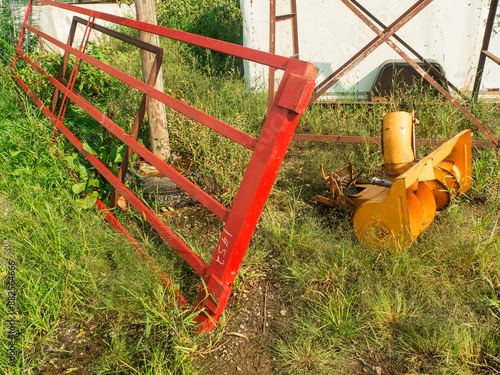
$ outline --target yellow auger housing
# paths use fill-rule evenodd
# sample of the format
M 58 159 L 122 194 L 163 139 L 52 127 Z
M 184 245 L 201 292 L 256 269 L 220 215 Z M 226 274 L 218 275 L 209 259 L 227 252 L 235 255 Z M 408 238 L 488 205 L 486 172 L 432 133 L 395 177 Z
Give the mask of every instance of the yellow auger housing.
M 357 184 L 351 164 L 326 176 L 321 168 L 329 193 L 329 197 L 317 196 L 312 198 L 318 201 L 342 209 L 355 209 L 355 213 L 353 222 L 354 232 L 361 243 L 371 247 L 390 247 L 394 252 L 408 247 L 418 236 L 433 221 L 436 211 L 446 208 L 453 196 L 464 194 L 472 184 L 471 148 L 471 130 L 462 131 L 419 162 L 414 165 L 414 119 L 411 114 L 404 112 L 393 112 L 385 115 L 382 121 L 382 144 L 384 159 L 384 166 L 387 180 L 372 178 L 369 184 Z

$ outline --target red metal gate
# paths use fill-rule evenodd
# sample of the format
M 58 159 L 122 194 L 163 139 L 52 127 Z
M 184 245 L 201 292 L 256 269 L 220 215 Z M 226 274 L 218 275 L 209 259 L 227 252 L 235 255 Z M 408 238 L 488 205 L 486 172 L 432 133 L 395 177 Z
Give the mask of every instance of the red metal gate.
M 85 35 L 79 50 L 72 47 L 70 41 L 64 43 L 27 24 L 32 5 L 30 0 L 20 37 L 12 70 L 16 81 L 41 109 L 59 131 L 63 133 L 66 137 L 132 207 L 139 212 L 156 231 L 203 279 L 206 287 L 201 289 L 194 307 L 202 312 L 197 316 L 203 330 L 215 327 L 218 318 L 225 308 L 231 293 L 234 281 L 256 225 L 298 122 L 307 106 L 315 86 L 315 80 L 318 69 L 312 64 L 168 28 L 116 16 L 50 0 L 37 0 L 38 3 L 64 9 L 87 16 Z M 285 71 L 284 75 L 259 136 L 255 138 L 168 95 L 153 88 L 154 80 L 144 83 L 84 53 L 86 42 L 96 19 L 149 32 L 165 37 L 249 60 Z M 73 89 L 80 60 L 89 63 L 143 93 L 142 110 L 149 96 L 253 151 L 233 204 L 231 208 L 226 207 L 137 142 L 136 135 L 127 133 L 108 117 Z M 131 149 L 160 171 L 225 223 L 210 263 L 206 264 L 197 254 L 168 227 L 136 196 L 125 186 L 121 178 L 114 175 L 99 159 L 85 151 L 82 142 L 63 124 L 65 103 L 56 117 L 54 104 L 52 110 L 47 108 L 15 72 L 17 58 L 22 58 L 69 100 L 74 102 Z M 71 76 L 68 81 L 50 76 L 21 49 L 25 29 L 62 49 L 76 58 Z M 126 231 L 102 202 L 98 202 L 99 208 L 105 211 L 107 220 L 118 230 Z M 155 76 L 153 67 L 150 77 Z M 180 303 L 186 303 L 180 296 Z

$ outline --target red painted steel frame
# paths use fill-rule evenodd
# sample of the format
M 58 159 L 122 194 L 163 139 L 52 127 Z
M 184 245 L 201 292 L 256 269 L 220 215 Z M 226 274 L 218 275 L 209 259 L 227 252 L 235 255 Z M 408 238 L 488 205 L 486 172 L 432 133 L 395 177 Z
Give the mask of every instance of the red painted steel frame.
M 111 67 L 29 25 L 27 21 L 32 4 L 30 0 L 12 69 L 15 79 L 54 124 L 82 154 L 113 186 L 153 227 L 203 279 L 206 287 L 200 291 L 195 306 L 200 312 L 197 319 L 203 330 L 215 327 L 218 318 L 223 312 L 230 296 L 234 281 L 256 225 L 273 184 L 300 117 L 306 108 L 314 89 L 318 69 L 312 64 L 168 28 L 116 16 L 50 0 L 37 0 L 37 2 L 83 14 L 93 19 L 99 19 L 157 34 L 169 38 L 207 48 L 283 70 L 284 75 L 258 138 L 254 138 Z M 25 28 L 82 60 L 95 66 L 105 72 L 206 126 L 233 140 L 252 151 L 252 155 L 232 206 L 229 210 L 151 153 L 83 97 L 47 73 L 20 50 Z M 21 57 L 56 88 L 95 119 L 105 128 L 130 147 L 225 222 L 224 227 L 210 263 L 207 265 L 152 212 L 98 159 L 84 150 L 81 141 L 63 125 L 63 118 L 59 119 L 40 101 L 15 72 L 17 57 Z M 105 215 L 106 219 L 115 229 L 126 232 L 106 207 L 98 205 Z M 153 266 L 157 268 L 153 261 L 143 253 Z M 171 285 L 167 278 L 166 285 Z

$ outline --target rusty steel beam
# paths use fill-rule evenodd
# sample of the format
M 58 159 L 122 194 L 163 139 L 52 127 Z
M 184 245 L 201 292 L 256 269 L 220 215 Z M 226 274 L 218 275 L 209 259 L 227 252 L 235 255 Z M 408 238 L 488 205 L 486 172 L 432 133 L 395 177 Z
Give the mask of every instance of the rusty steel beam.
M 500 146 L 498 138 L 488 129 L 471 113 L 462 105 L 445 89 L 437 82 L 423 69 L 415 62 L 400 48 L 390 39 L 383 40 L 424 78 L 454 106 L 482 132 L 493 142 L 496 147 Z M 368 26 L 381 38 L 385 35 L 385 31 L 381 31 L 358 9 L 348 2 L 351 0 L 340 0 L 345 4 Z
M 74 87 L 82 61 L 81 56 L 86 50 L 92 29 L 92 27 L 94 24 L 95 18 L 89 17 L 88 22 L 87 20 L 83 37 L 78 52 L 75 56 L 75 61 L 70 75 L 68 81 L 66 85 L 68 90 L 73 91 Z M 58 120 L 63 121 L 66 112 L 67 106 L 67 93 L 65 92 L 63 97 L 57 118 Z M 54 129 L 53 137 L 54 135 L 57 129 Z
M 380 145 L 381 143 L 381 137 L 342 136 L 344 135 L 326 135 L 304 134 L 294 134 L 291 141 L 309 141 L 316 142 L 339 143 L 375 144 Z M 415 139 L 415 146 L 439 146 L 446 142 L 446 140 L 432 139 Z M 495 145 L 491 141 L 483 140 L 472 140 L 472 145 L 477 148 L 495 148 Z
M 289 58 L 250 48 L 194 34 L 144 22 L 113 15 L 106 13 L 88 9 L 65 3 L 52 0 L 35 0 L 39 3 L 49 5 L 106 21 L 120 25 L 148 32 L 183 42 L 212 50 L 262 64 L 274 67 L 278 69 L 285 70 L 290 59 Z
M 291 13 L 292 17 L 291 16 L 292 27 L 293 49 L 293 58 L 299 58 L 299 45 L 298 32 L 298 28 L 297 9 L 296 0 L 290 0 Z
M 309 103 L 310 105 L 331 87 L 341 79 L 341 77 L 351 70 L 382 44 L 423 9 L 434 0 L 419 0 L 404 13 L 395 21 L 385 29 L 383 31 L 380 36 L 379 34 L 350 59 L 338 69 L 317 86 L 316 90 Z M 348 8 L 354 11 L 357 8 L 347 0 L 341 0 Z
M 292 24 L 292 33 L 293 53 L 292 58 L 299 58 L 298 26 L 296 0 L 290 0 L 290 14 L 278 16 L 276 16 L 276 0 L 270 0 L 269 43 L 269 52 L 274 54 L 276 49 L 276 23 L 281 21 L 290 20 Z M 274 98 L 275 76 L 275 68 L 269 66 L 268 83 L 268 109 L 270 109 Z
M 491 0 L 487 21 L 480 54 L 477 68 L 475 78 L 473 89 L 473 101 L 477 100 L 481 83 L 484 67 L 487 55 L 484 52 L 488 50 L 489 44 L 490 42 L 497 10 L 498 6 L 498 0 Z
M 153 213 L 97 158 L 84 150 L 82 142 L 38 99 L 15 73 L 15 63 L 12 68 L 16 80 L 54 125 L 125 199 L 158 233 L 203 279 L 205 287 L 199 293 L 195 307 L 200 313 L 197 319 L 203 329 L 213 328 L 226 306 L 237 274 L 253 233 L 299 120 L 306 109 L 314 89 L 318 69 L 312 64 L 295 59 L 283 57 L 159 26 L 93 11 L 50 0 L 39 0 L 42 3 L 88 15 L 89 19 L 98 18 L 214 50 L 284 70 L 284 74 L 272 105 L 257 139 L 240 131 L 125 74 L 75 49 L 24 23 L 22 28 L 29 30 L 97 68 L 149 96 L 188 116 L 251 150 L 252 154 L 230 211 L 141 145 L 103 113 L 72 89 L 71 85 L 66 86 L 54 77 L 49 76 L 19 48 L 15 52 L 48 81 L 114 135 L 220 218 L 224 223 L 218 242 L 208 266 Z
M 466 99 L 462 92 L 455 86 L 437 69 L 430 63 L 421 55 L 407 43 L 401 38 L 397 34 L 393 34 L 394 39 L 395 39 L 408 50 L 418 59 L 423 63 L 426 69 L 430 69 L 438 78 L 444 82 L 463 98 Z M 386 30 L 387 26 L 378 19 L 358 2 L 359 1 L 353 0 L 349 0 L 369 17 L 369 18 L 379 26 Z
M 482 53 L 487 56 L 487 57 L 498 65 L 500 65 L 500 58 L 495 55 L 492 53 L 486 50 L 485 49 Z

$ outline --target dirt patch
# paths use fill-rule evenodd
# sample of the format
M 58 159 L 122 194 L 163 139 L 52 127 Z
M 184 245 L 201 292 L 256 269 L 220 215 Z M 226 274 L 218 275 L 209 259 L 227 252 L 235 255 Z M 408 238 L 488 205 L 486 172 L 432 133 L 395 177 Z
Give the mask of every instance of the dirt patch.
M 290 318 L 289 304 L 279 292 L 281 285 L 262 278 L 255 277 L 246 286 L 240 296 L 234 293 L 226 310 L 229 317 L 223 328 L 222 334 L 211 350 L 205 357 L 201 365 L 204 369 L 204 373 L 209 374 L 232 375 L 274 374 L 278 372 L 275 355 L 272 349 L 272 345 L 278 333 Z
M 93 364 L 101 356 L 103 349 L 103 342 L 96 333 L 91 330 L 81 328 L 68 322 L 60 324 L 56 329 L 57 337 L 57 342 L 49 343 L 43 346 L 43 357 L 49 364 L 40 370 L 39 375 L 65 374 L 70 373 L 74 375 L 84 375 L 93 374 Z

